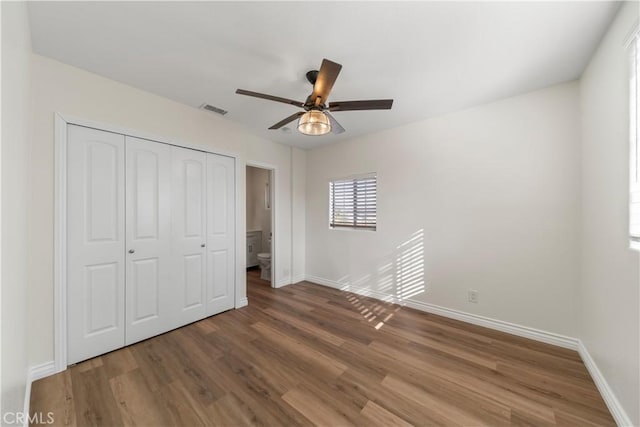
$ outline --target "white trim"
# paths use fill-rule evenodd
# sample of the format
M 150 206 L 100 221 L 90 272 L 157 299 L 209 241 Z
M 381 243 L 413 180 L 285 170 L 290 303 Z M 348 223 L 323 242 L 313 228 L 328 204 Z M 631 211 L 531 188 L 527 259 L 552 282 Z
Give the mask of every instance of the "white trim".
M 184 140 L 161 136 L 136 129 L 127 128 L 107 123 L 81 118 L 74 116 L 58 113 L 54 114 L 67 124 L 72 124 L 124 135 L 185 148 L 193 149 L 209 153 L 221 155 L 238 159 L 240 153 L 229 151 L 221 150 L 217 148 L 213 149 L 207 145 L 194 143 Z
M 57 373 L 56 368 L 54 361 L 50 361 L 31 367 L 29 373 L 31 381 L 36 381 L 54 374 Z
M 618 426 L 624 427 L 633 425 L 629 417 L 601 372 L 582 341 L 578 339 L 563 337 L 573 342 L 571 346 L 563 347 L 577 350 L 612 415 Z M 25 390 L 24 413 L 28 413 L 30 402 L 31 386 L 34 381 L 57 373 L 55 362 L 51 361 L 30 368 L 28 372 L 28 376 Z M 345 286 L 337 282 L 319 278 L 314 276 L 307 276 L 306 280 L 329 287 L 341 289 Z M 374 295 L 390 297 L 388 295 L 373 291 L 369 291 L 369 296 L 378 298 Z M 237 308 L 243 307 L 248 305 L 248 298 L 242 298 Z M 518 328 L 531 329 L 517 325 L 509 324 Z M 481 317 L 465 313 L 461 313 L 467 316 Z M 444 314 L 433 312 L 432 313 L 450 317 Z M 352 288 L 347 290 L 359 293 Z M 478 324 L 466 320 L 462 320 L 469 323 Z M 500 322 L 492 319 L 488 319 L 494 322 Z M 421 310 L 421 308 L 416 307 L 416 309 Z M 488 325 L 492 329 L 497 329 Z M 454 311 L 447 309 L 443 309 L 449 311 Z M 407 306 L 412 307 L 408 303 Z M 365 290 L 361 288 L 358 290 Z
M 349 284 L 340 283 L 332 280 L 321 278 L 315 276 L 307 275 L 306 280 L 318 284 L 378 299 L 383 301 L 396 303 L 402 305 L 425 312 L 504 332 L 523 337 L 569 349 L 577 350 L 579 340 L 575 338 L 495 319 L 470 313 L 460 311 L 411 299 L 401 299 L 389 294 L 364 288 L 355 287 Z
M 633 426 L 631 420 L 622 406 L 602 373 L 591 356 L 591 355 L 582 341 L 578 340 L 578 352 L 598 389 L 612 416 L 618 426 Z
M 464 312 L 443 307 L 418 301 L 406 300 L 405 302 L 408 307 L 438 315 L 477 325 L 541 342 L 573 350 L 577 350 L 578 346 L 578 339 L 538 329 L 512 323 L 474 314 Z
M 246 269 L 242 261 L 246 255 L 246 232 L 240 225 L 244 222 L 237 219 L 240 217 L 245 217 L 245 210 L 240 209 L 245 207 L 246 197 L 239 197 L 244 194 L 243 186 L 246 187 L 244 183 L 246 174 L 244 166 L 240 162 L 237 156 L 234 161 L 235 175 L 235 215 L 234 220 L 236 248 L 235 249 L 235 278 L 234 301 L 234 308 L 238 308 L 242 307 L 243 299 L 246 299 Z
M 26 415 L 25 420 L 22 427 L 29 427 L 28 415 L 30 410 L 30 403 L 31 389 L 32 381 L 30 377 L 30 370 L 27 373 L 27 378 L 25 388 L 25 393 L 23 405 L 23 409 L 22 413 Z
M 22 413 L 26 415 L 24 422 L 23 427 L 29 427 L 29 410 L 31 406 L 31 385 L 32 381 L 29 377 L 29 373 L 27 371 L 27 382 L 24 389 L 24 404 L 22 407 Z
M 606 404 L 618 426 L 625 427 L 634 425 L 618 399 L 601 372 L 582 341 L 578 339 L 578 351 L 584 363 Z
M 66 369 L 67 363 L 67 335 L 66 308 L 67 254 L 66 206 L 67 196 L 67 160 L 66 156 L 67 150 L 67 128 L 68 122 L 61 115 L 55 113 L 55 132 L 54 143 L 55 147 L 54 174 L 54 199 L 55 203 L 54 220 L 54 357 L 56 373 Z
M 364 288 L 355 287 L 351 285 L 310 275 L 306 275 L 306 281 L 386 301 L 395 303 L 426 312 L 523 337 L 569 349 L 576 350 L 580 356 L 618 426 L 625 427 L 634 425 L 631 420 L 582 341 L 579 339 L 516 324 L 486 317 L 447 308 L 410 299 L 402 300 L 392 295 Z
M 241 201 L 239 195 L 239 177 L 241 173 L 245 173 L 245 169 L 241 167 L 239 154 L 211 148 L 200 144 L 194 144 L 170 138 L 161 137 L 137 130 L 61 114 L 54 113 L 54 202 L 55 206 L 54 219 L 54 373 L 66 370 L 67 366 L 67 323 L 66 292 L 67 238 L 66 222 L 67 214 L 66 210 L 67 198 L 66 190 L 67 164 L 67 126 L 71 124 L 144 139 L 152 141 L 229 157 L 233 158 L 236 172 L 235 187 L 235 204 L 236 214 L 234 220 L 234 226 L 236 230 L 236 264 L 234 290 L 234 300 L 236 308 L 242 307 L 246 298 L 238 298 L 238 292 L 239 286 L 246 286 L 246 283 L 239 283 L 241 265 L 238 256 L 240 252 L 245 253 L 243 248 L 246 236 L 240 236 L 237 218 Z
M 279 288 L 292 284 L 290 277 L 287 277 L 283 278 L 276 283 L 274 287 L 277 288 Z
M 637 129 L 640 124 L 637 119 L 637 112 L 639 100 L 638 97 L 640 81 L 638 74 L 637 53 L 638 48 L 636 40 L 638 29 L 637 21 L 631 34 L 633 35 L 626 46 L 629 56 L 629 91 L 630 95 L 629 138 L 629 193 L 628 214 L 629 248 L 637 252 L 640 248 L 640 243 L 637 229 L 634 224 L 637 220 L 637 216 L 634 211 L 638 204 L 638 198 L 640 195 L 640 184 L 637 177 L 638 173 L 638 157 L 640 154 L 638 148 L 639 143 Z
M 290 145 L 289 152 L 289 169 L 290 175 L 289 184 L 290 206 L 290 242 L 290 267 L 288 273 L 291 275 L 293 275 L 295 270 L 294 265 L 294 155 L 293 153 L 294 147 Z M 291 279 L 290 284 L 297 283 L 293 281 L 293 277 L 292 276 Z
M 32 383 L 40 379 L 54 374 L 57 372 L 56 367 L 54 361 L 50 361 L 48 362 L 28 368 L 25 390 L 24 402 L 23 407 L 23 414 L 27 415 L 24 425 L 26 427 L 28 426 L 28 416 L 30 409 L 30 402 Z
M 306 275 L 303 274 L 299 275 L 292 277 L 291 282 L 291 284 L 295 284 L 303 281 L 306 280 L 305 276 Z
M 242 297 L 236 305 L 236 309 L 244 307 L 248 305 L 248 298 L 246 297 Z

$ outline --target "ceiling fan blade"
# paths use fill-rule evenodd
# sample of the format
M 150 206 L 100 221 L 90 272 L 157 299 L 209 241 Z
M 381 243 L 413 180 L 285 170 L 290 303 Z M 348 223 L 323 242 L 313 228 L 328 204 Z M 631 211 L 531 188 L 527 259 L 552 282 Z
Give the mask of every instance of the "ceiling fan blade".
M 393 99 L 385 99 L 383 100 L 370 100 L 348 101 L 342 101 L 334 102 L 329 104 L 329 110 L 333 112 L 338 111 L 368 110 L 381 110 L 392 109 Z
M 314 101 L 319 97 L 321 98 L 321 104 L 327 103 L 326 102 L 334 84 L 341 70 L 342 65 L 326 59 L 323 59 L 314 87 L 313 92 L 311 96 L 311 100 Z
M 270 127 L 269 129 L 273 130 L 278 129 L 287 124 L 295 120 L 301 116 L 306 112 L 302 111 L 294 114 L 284 119 Z
M 329 118 L 331 125 L 331 132 L 334 134 L 339 134 L 345 132 L 345 130 L 333 116 L 326 111 L 324 111 L 324 114 Z
M 301 102 L 285 98 L 254 92 L 241 89 L 237 89 L 235 94 L 238 94 L 255 97 L 273 101 L 284 103 L 296 106 L 302 108 L 304 104 Z

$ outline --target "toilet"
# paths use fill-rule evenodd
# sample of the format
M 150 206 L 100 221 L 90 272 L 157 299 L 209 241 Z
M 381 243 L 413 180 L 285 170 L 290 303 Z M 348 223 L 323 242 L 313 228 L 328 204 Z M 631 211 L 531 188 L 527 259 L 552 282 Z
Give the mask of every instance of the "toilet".
M 264 253 L 258 253 L 257 256 L 261 272 L 260 278 L 264 280 L 271 281 L 271 253 L 266 252 Z

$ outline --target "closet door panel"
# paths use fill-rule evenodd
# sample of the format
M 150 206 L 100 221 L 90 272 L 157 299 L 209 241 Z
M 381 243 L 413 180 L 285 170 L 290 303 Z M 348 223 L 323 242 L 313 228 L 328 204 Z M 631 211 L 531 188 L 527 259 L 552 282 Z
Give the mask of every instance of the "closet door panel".
M 124 136 L 74 125 L 68 125 L 67 166 L 67 320 L 68 338 L 68 363 L 75 363 L 110 351 L 125 345 L 125 271 L 124 260 L 125 238 L 125 184 L 124 180 L 125 148 Z
M 148 320 L 155 319 L 160 315 L 159 302 L 159 260 L 156 256 L 152 258 L 132 260 L 131 276 L 127 278 L 134 291 L 130 294 L 132 298 L 128 303 L 131 304 L 131 323 L 135 325 Z
M 172 328 L 171 315 L 171 204 L 171 146 L 163 144 L 126 136 L 126 223 L 127 245 L 126 302 L 126 343 L 130 344 L 164 332 Z
M 174 312 L 174 318 L 177 326 L 192 322 L 205 317 L 206 279 L 206 166 L 206 154 L 202 152 L 178 147 L 172 147 L 172 248 L 172 277 Z
M 182 295 L 181 310 L 185 311 L 192 310 L 200 312 L 199 308 L 204 308 L 204 303 L 205 265 L 204 266 L 203 254 L 182 255 L 182 268 L 184 284 Z M 193 318 L 196 320 L 204 315 L 204 310 Z
M 208 316 L 230 309 L 234 307 L 235 256 L 235 162 L 233 158 L 211 154 L 207 154 L 207 302 L 206 311 Z
M 210 251 L 209 256 L 210 285 L 209 290 L 209 301 L 214 304 L 218 301 L 225 298 L 229 295 L 228 278 L 229 251 L 226 248 L 221 250 Z

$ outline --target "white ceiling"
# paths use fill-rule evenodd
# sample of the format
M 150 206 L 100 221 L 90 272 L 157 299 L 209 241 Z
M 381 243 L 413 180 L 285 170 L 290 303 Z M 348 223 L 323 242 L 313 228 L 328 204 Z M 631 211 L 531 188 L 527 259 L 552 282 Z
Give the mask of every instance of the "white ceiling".
M 30 4 L 32 40 L 35 52 L 197 108 L 205 102 L 230 111 L 225 117 L 238 122 L 267 139 L 308 148 L 480 104 L 578 78 L 617 9 L 615 2 L 188 2 L 95 3 L 84 2 L 39 2 Z M 290 123 L 291 133 L 266 129 L 297 110 L 293 106 L 237 95 L 236 87 L 304 101 L 312 89 L 304 76 L 306 71 L 318 68 L 323 57 L 344 65 L 329 101 L 388 98 L 395 98 L 392 111 L 335 112 L 334 116 L 348 130 L 340 136 L 311 137 L 300 135 Z

